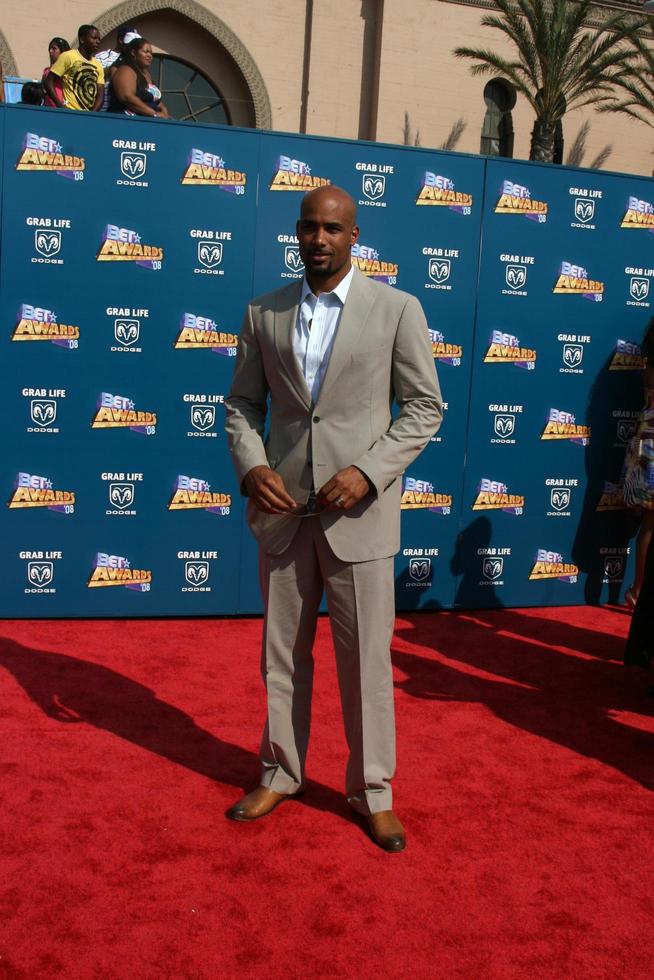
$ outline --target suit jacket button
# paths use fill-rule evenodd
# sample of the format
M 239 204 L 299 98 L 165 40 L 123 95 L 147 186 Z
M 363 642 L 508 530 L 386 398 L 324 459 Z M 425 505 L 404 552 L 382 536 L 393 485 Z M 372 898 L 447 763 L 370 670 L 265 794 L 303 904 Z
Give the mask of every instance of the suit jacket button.
M 314 423 L 318 423 L 320 420 L 320 416 L 317 416 L 317 415 L 313 417 L 313 421 Z

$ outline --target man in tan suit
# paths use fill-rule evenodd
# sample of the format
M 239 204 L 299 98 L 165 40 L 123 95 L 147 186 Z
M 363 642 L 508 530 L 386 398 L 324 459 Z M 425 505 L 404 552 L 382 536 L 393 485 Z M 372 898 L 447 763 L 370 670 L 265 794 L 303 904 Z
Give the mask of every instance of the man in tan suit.
M 390 646 L 394 623 L 393 555 L 399 550 L 401 475 L 439 427 L 442 416 L 440 393 L 424 313 L 415 297 L 368 279 L 351 266 L 351 248 L 358 238 L 355 203 L 345 191 L 328 185 L 305 195 L 296 231 L 306 278 L 251 302 L 244 318 L 233 382 L 228 399 L 226 429 L 238 478 L 248 499 L 248 522 L 260 545 L 260 575 L 265 608 L 262 665 L 268 708 L 261 749 L 262 784 L 233 806 L 226 815 L 237 820 L 257 819 L 303 788 L 310 721 L 316 619 L 323 589 L 327 596 L 349 754 L 345 789 L 350 805 L 367 818 L 373 839 L 388 851 L 404 849 L 405 833 L 392 808 L 391 780 L 395 770 L 395 730 Z M 270 427 L 264 443 L 264 430 L 268 410 Z M 391 413 L 393 402 L 399 407 L 394 419 Z

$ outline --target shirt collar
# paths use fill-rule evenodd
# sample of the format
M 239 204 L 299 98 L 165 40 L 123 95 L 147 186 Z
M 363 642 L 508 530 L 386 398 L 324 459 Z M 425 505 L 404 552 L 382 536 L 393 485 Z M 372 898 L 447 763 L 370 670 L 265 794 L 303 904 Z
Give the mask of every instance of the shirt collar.
M 340 302 L 344 306 L 354 274 L 354 267 L 352 266 L 347 274 L 338 284 L 333 290 L 326 294 L 320 294 L 324 296 L 335 296 Z M 305 275 L 303 279 L 300 302 L 300 306 L 306 300 L 308 296 L 313 295 L 310 285 L 309 285 Z

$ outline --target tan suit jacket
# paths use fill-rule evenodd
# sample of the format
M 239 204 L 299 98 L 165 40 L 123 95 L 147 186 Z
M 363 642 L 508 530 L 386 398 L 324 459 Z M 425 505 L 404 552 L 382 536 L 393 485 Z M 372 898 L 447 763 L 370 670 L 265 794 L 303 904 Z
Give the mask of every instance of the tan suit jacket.
M 233 382 L 227 401 L 226 432 L 240 483 L 252 467 L 267 464 L 281 475 L 291 496 L 305 504 L 313 484 L 317 491 L 337 471 L 353 464 L 361 469 L 372 485 L 371 493 L 347 512 L 328 511 L 311 520 L 320 520 L 331 549 L 344 562 L 359 562 L 391 556 L 399 550 L 401 476 L 438 428 L 442 417 L 442 402 L 424 313 L 416 297 L 366 278 L 355 269 L 318 399 L 314 405 L 292 347 L 302 283 L 295 282 L 249 303 L 241 332 Z M 269 554 L 281 554 L 290 544 L 303 518 L 265 514 L 248 504 L 248 521 L 262 548 Z M 394 418 L 391 411 L 394 400 L 399 408 Z

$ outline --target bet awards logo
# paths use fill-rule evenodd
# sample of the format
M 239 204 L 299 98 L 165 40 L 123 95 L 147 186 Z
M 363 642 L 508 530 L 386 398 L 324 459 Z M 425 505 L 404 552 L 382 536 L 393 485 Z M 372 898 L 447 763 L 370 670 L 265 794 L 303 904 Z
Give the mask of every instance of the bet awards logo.
M 85 161 L 83 157 L 63 152 L 62 146 L 58 141 L 27 132 L 24 138 L 22 151 L 15 168 L 18 171 L 45 171 L 54 172 L 69 179 L 79 182 L 84 180 Z
M 56 589 L 53 585 L 55 576 L 56 562 L 62 559 L 63 555 L 62 551 L 44 550 L 33 550 L 29 551 L 19 551 L 18 558 L 26 562 L 25 566 L 27 585 L 23 590 L 25 595 L 56 594 Z
M 91 574 L 87 582 L 87 588 L 98 588 L 120 586 L 130 590 L 144 593 L 150 591 L 152 580 L 152 571 L 147 569 L 136 569 L 131 567 L 131 562 L 125 557 L 99 552 L 96 556 Z
M 503 180 L 500 195 L 495 208 L 495 214 L 520 214 L 533 221 L 543 224 L 547 222 L 548 204 L 533 198 L 528 187 L 509 180 Z
M 554 294 L 580 295 L 595 302 L 603 302 L 604 282 L 590 279 L 584 267 L 563 261 L 560 267 L 559 275 L 553 288 Z
M 429 333 L 432 345 L 432 349 L 433 357 L 440 362 L 457 367 L 461 365 L 462 352 L 462 345 L 447 343 L 442 332 L 435 330 L 429 329 Z
M 148 153 L 156 153 L 156 143 L 143 141 L 118 139 L 113 139 L 112 144 L 113 148 L 121 151 L 118 159 L 120 176 L 115 179 L 116 186 L 124 186 L 146 188 L 150 185 L 145 179 L 148 167 Z
M 534 564 L 529 576 L 530 581 L 553 579 L 572 584 L 576 583 L 579 570 L 575 564 L 564 561 L 560 553 L 543 549 L 538 549 Z
M 193 313 L 185 312 L 182 317 L 180 324 L 180 330 L 174 345 L 175 349 L 197 349 L 210 350 L 227 357 L 232 357 L 236 356 L 238 338 L 236 334 L 220 331 L 217 324 L 213 319 Z
M 19 309 L 17 322 L 11 337 L 12 341 L 48 341 L 58 346 L 68 349 L 77 349 L 80 331 L 78 326 L 71 325 L 60 322 L 55 312 L 29 304 L 22 304 Z
M 136 516 L 137 511 L 134 507 L 137 483 L 143 483 L 143 473 L 135 472 L 102 472 L 101 477 L 102 481 L 108 482 L 108 502 L 109 506 L 105 511 L 105 516 Z
M 620 485 L 606 480 L 603 485 L 603 489 L 596 508 L 596 512 L 619 511 L 626 509 L 626 506 Z
M 387 204 L 384 198 L 387 187 L 387 177 L 394 174 L 394 165 L 357 162 L 354 168 L 361 173 L 361 197 L 357 203 L 361 206 L 370 206 L 386 208 Z
M 571 413 L 551 407 L 545 427 L 541 435 L 541 441 L 562 440 L 567 440 L 582 446 L 586 446 L 590 443 L 591 431 L 591 426 L 577 424 L 575 416 Z
M 26 226 L 34 228 L 34 248 L 35 252 L 30 261 L 34 264 L 41 264 L 64 265 L 64 259 L 60 257 L 64 242 L 64 232 L 71 229 L 71 220 L 66 218 L 34 217 L 27 217 Z
M 498 330 L 493 330 L 488 348 L 484 358 L 484 363 L 511 363 L 518 367 L 528 370 L 534 370 L 537 357 L 536 350 L 528 348 L 522 346 L 517 336 Z
M 642 350 L 637 343 L 617 339 L 615 350 L 609 368 L 610 371 L 642 371 L 645 366 L 645 360 Z
M 203 509 L 208 513 L 220 516 L 226 516 L 230 514 L 232 499 L 229 493 L 212 491 L 209 483 L 203 479 L 182 475 L 178 475 L 171 498 L 168 505 L 168 510 L 180 510 Z
M 401 510 L 410 510 L 425 509 L 432 513 L 446 515 L 451 514 L 452 500 L 452 495 L 439 493 L 431 482 L 416 479 L 412 477 L 404 477 L 401 504 Z
M 416 205 L 436 206 L 447 207 L 454 212 L 468 216 L 472 213 L 473 195 L 455 189 L 455 182 L 450 178 L 427 170 L 422 179 L 422 183 L 416 199 Z
M 63 514 L 73 514 L 75 507 L 75 491 L 54 489 L 52 480 L 46 477 L 19 471 L 15 479 L 13 492 L 8 502 L 9 509 L 44 508 Z
M 269 187 L 270 191 L 299 191 L 304 192 L 319 187 L 328 185 L 332 182 L 326 178 L 313 175 L 311 168 L 308 163 L 284 155 L 280 155 L 277 166 Z
M 598 201 L 602 199 L 604 193 L 600 190 L 571 187 L 569 193 L 573 199 L 573 217 L 570 223 L 570 227 L 587 230 L 595 230 L 596 226 L 594 222 L 596 214 L 596 209 Z
M 647 229 L 651 232 L 654 232 L 654 207 L 651 202 L 639 198 L 634 196 L 630 196 L 628 202 L 626 211 L 621 223 L 621 228 L 626 229 Z
M 97 401 L 97 411 L 90 426 L 95 429 L 104 428 L 130 428 L 132 431 L 147 435 L 152 435 L 156 434 L 157 417 L 155 412 L 136 410 L 134 401 L 124 396 L 101 392 Z
M 244 196 L 247 179 L 245 172 L 227 168 L 224 160 L 221 156 L 192 147 L 187 159 L 187 166 L 181 179 L 182 185 L 213 186 L 239 196 Z
M 524 495 L 510 493 L 506 484 L 488 479 L 483 477 L 478 486 L 478 492 L 472 507 L 473 511 L 486 510 L 501 510 L 508 514 L 519 516 L 524 513 L 525 499 Z
M 164 252 L 162 247 L 153 245 L 143 244 L 139 233 L 134 230 L 124 228 L 111 224 L 107 224 L 103 233 L 101 245 L 96 257 L 98 262 L 132 262 L 141 268 L 159 271 L 162 267 Z
M 187 584 L 180 588 L 183 593 L 209 593 L 213 590 L 209 583 L 211 571 L 211 562 L 218 559 L 218 551 L 179 551 L 177 555 L 178 559 L 184 562 L 184 579 Z
M 399 264 L 381 260 L 378 251 L 372 247 L 357 243 L 352 246 L 351 252 L 352 256 L 352 264 L 364 275 L 375 280 L 392 285 L 396 284 L 399 271 Z

